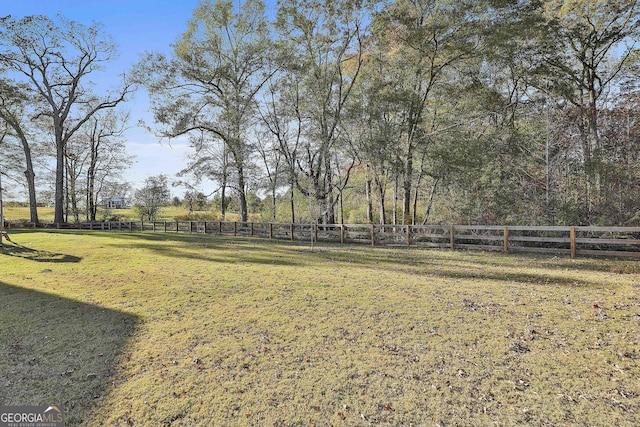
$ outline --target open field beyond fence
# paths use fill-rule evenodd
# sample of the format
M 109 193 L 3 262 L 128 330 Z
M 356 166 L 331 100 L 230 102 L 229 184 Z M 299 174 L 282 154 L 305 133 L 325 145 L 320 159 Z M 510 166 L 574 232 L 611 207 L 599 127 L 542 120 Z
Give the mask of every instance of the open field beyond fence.
M 258 237 L 281 240 L 357 244 L 368 244 L 374 246 L 413 246 L 439 248 L 484 250 L 510 252 L 527 252 L 568 255 L 572 257 L 579 256 L 640 257 L 640 227 L 551 226 L 494 226 L 472 225 L 389 225 L 367 224 L 333 224 L 327 225 L 307 224 L 217 221 L 103 221 L 97 222 L 58 224 L 43 224 L 44 227 L 88 230 L 178 232 Z
M 575 258 L 538 254 L 519 254 L 327 244 L 311 247 L 310 243 L 183 233 L 142 233 L 65 230 L 17 230 L 11 235 L 17 245 L 6 244 L 0 253 L 0 402 L 7 405 L 59 403 L 64 407 L 69 426 L 415 426 L 446 425 L 635 426 L 640 418 L 640 270 L 636 260 Z

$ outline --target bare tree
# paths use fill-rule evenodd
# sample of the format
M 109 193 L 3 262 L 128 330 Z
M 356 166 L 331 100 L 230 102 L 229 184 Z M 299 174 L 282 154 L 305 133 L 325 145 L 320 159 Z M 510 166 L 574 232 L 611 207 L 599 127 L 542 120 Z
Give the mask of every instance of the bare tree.
M 118 114 L 112 110 L 100 113 L 90 120 L 85 127 L 89 154 L 89 159 L 86 172 L 86 210 L 87 220 L 96 221 L 97 202 L 106 179 L 117 179 L 125 169 L 131 165 L 132 159 L 127 155 L 125 145 L 122 139 L 128 119 L 128 114 Z
M 604 2 L 594 2 L 583 0 L 568 2 L 555 0 L 542 3 L 540 12 L 547 21 L 545 37 L 538 40 L 540 49 L 539 66 L 532 74 L 531 79 L 534 85 L 558 102 L 567 102 L 579 114 L 572 120 L 579 134 L 578 143 L 585 176 L 584 191 L 584 221 L 589 222 L 593 203 L 602 203 L 606 196 L 602 190 L 605 186 L 604 160 L 606 151 L 600 133 L 600 114 L 611 103 L 607 96 L 617 81 L 637 60 L 637 44 L 640 33 L 640 3 L 636 0 L 615 0 Z

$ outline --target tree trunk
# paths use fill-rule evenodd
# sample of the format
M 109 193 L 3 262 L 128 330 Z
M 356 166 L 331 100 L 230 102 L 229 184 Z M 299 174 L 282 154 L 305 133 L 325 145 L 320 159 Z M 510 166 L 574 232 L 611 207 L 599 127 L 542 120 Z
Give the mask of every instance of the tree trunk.
M 65 149 L 65 143 L 62 139 L 62 126 L 55 126 L 56 138 L 56 162 L 55 185 L 54 208 L 54 224 L 61 224 L 65 222 L 64 215 L 64 209 L 65 201 L 64 194 L 65 172 L 65 157 L 64 153 Z
M 21 128 L 16 121 L 7 119 L 5 119 L 14 129 L 21 143 L 25 157 L 25 163 L 26 169 L 24 173 L 27 181 L 27 185 L 30 210 L 30 220 L 34 225 L 39 223 L 39 220 L 37 208 L 37 199 L 35 181 L 35 175 L 33 165 L 31 150 L 25 135 Z
M 379 208 L 380 224 L 384 225 L 386 222 L 385 196 L 385 190 L 384 185 L 376 176 L 376 185 L 378 190 Z
M 422 225 L 426 225 L 433 205 L 434 198 L 439 182 L 442 177 L 443 176 L 437 176 L 439 177 L 435 178 L 432 186 L 429 199 L 427 205 L 425 213 L 425 216 Z
M 240 220 L 244 225 L 248 220 L 248 214 L 246 194 L 245 184 L 245 180 L 243 167 L 241 162 L 238 162 L 237 170 L 238 176 L 238 192 L 240 208 Z
M 410 143 L 407 154 L 407 159 L 405 165 L 405 174 L 403 182 L 403 224 L 406 225 L 411 224 L 411 197 L 412 183 L 413 161 L 413 151 Z
M 396 225 L 398 224 L 397 220 L 398 198 L 398 188 L 399 190 L 398 176 L 396 176 L 394 184 L 394 188 L 393 197 L 394 198 L 393 205 L 393 224 Z
M 221 217 L 222 221 L 225 221 L 226 215 L 226 192 L 227 184 L 228 168 L 227 153 L 226 144 L 223 150 L 223 167 L 221 189 Z
M 426 155 L 423 151 L 420 162 L 420 170 L 415 187 L 415 191 L 413 199 L 413 203 L 412 220 L 411 224 L 413 225 L 417 224 L 417 205 L 419 197 L 419 190 L 423 179 L 425 174 L 424 169 L 424 164 Z
M 417 181 L 413 199 L 413 206 L 411 218 L 411 224 L 413 225 L 417 223 L 417 205 L 419 197 L 419 190 L 423 176 L 422 171 L 419 176 Z
M 367 177 L 365 184 L 366 206 L 366 215 L 368 223 L 373 223 L 373 213 L 372 190 L 372 182 L 371 178 Z
M 403 185 L 403 219 L 402 224 L 405 225 L 411 224 L 411 190 L 410 179 L 408 183 L 406 179 Z
M 27 141 L 21 138 L 24 152 L 25 156 L 25 161 L 26 167 L 25 174 L 27 182 L 29 200 L 30 210 L 30 221 L 35 225 L 39 223 L 38 213 L 37 209 L 37 205 L 35 181 L 35 174 L 33 170 L 33 164 L 31 155 L 31 151 Z
M 96 221 L 96 210 L 97 212 L 96 203 L 95 188 L 96 168 L 98 157 L 98 144 L 92 142 L 90 158 L 90 162 L 87 174 L 87 215 L 89 221 Z
M 272 187 L 272 212 L 273 210 L 272 218 L 272 222 L 276 222 L 277 217 L 276 213 L 277 207 L 277 202 L 276 198 L 277 194 L 276 192 L 276 188 L 275 183 Z
M 87 210 L 88 216 L 89 221 L 96 221 L 97 208 L 96 204 L 95 193 L 95 176 L 91 176 L 88 183 L 87 194 Z
M 333 193 L 333 180 L 331 162 L 330 155 L 325 155 L 326 180 L 325 187 L 326 191 L 324 199 L 325 203 L 325 211 L 323 216 L 326 224 L 336 224 L 335 215 L 335 208 L 334 210 L 335 201 Z
M 27 170 L 25 171 L 25 175 L 27 180 L 29 201 L 30 209 L 30 222 L 36 225 L 39 223 L 39 219 L 38 215 L 35 182 L 35 175 L 33 171 L 33 167 L 30 163 L 32 162 L 30 158 L 27 162 Z
M 290 191 L 291 191 L 290 198 L 291 218 L 291 224 L 295 223 L 295 209 L 294 196 L 294 192 L 295 184 L 293 179 L 292 179 Z

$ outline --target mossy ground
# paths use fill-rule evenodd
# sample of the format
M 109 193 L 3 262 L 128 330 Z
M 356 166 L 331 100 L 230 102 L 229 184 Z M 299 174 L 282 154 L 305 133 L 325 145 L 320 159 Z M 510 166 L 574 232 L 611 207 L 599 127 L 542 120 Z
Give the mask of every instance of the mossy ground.
M 321 245 L 312 249 L 301 243 L 193 235 L 68 232 L 16 232 L 11 237 L 23 246 L 0 249 L 0 402 L 7 404 L 63 404 L 71 425 L 103 426 L 248 426 L 613 425 L 634 426 L 640 417 L 640 270 L 637 260 L 576 259 L 470 252 Z

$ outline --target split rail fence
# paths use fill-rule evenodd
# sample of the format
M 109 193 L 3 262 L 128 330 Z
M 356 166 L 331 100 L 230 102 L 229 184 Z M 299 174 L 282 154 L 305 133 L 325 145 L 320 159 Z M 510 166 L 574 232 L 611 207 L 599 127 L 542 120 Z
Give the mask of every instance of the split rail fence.
M 490 226 L 468 225 L 400 225 L 358 224 L 308 224 L 208 221 L 118 221 L 114 222 L 93 222 L 74 224 L 54 224 L 47 227 L 92 230 L 142 232 L 167 232 L 212 234 L 255 237 L 301 241 L 368 244 L 374 246 L 410 246 L 455 249 L 487 250 L 507 252 L 526 252 L 555 253 L 574 257 L 579 255 L 640 257 L 640 227 L 545 226 Z

